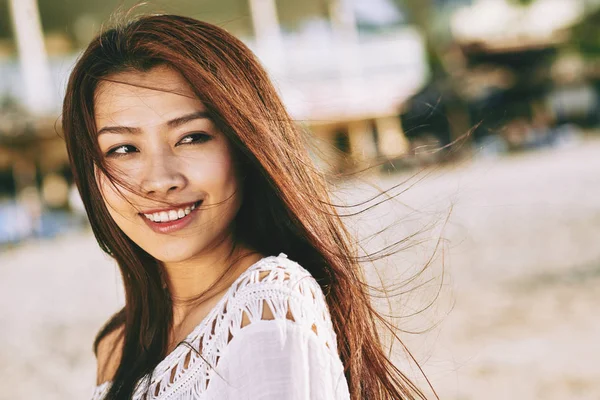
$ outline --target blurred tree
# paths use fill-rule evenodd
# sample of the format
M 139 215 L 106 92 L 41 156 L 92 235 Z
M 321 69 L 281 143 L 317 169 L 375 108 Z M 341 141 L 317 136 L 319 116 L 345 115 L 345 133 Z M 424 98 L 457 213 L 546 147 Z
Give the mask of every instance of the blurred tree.
M 395 4 L 401 8 L 406 10 L 409 16 L 408 20 L 420 30 L 424 37 L 426 46 L 427 53 L 433 76 L 446 75 L 441 56 L 442 52 L 442 44 L 439 38 L 432 22 L 435 18 L 435 5 L 433 0 L 393 0 Z
M 510 0 L 510 2 L 520 5 L 527 6 L 538 0 Z
M 37 0 L 41 16 L 44 32 L 65 32 L 78 42 L 77 23 L 80 18 L 85 18 L 84 24 L 94 20 L 95 30 L 99 29 L 101 25 L 110 25 L 112 17 L 126 14 L 131 8 L 143 2 L 139 0 Z M 244 35 L 251 34 L 251 20 L 249 16 L 248 0 L 197 0 L 193 1 L 171 0 L 151 0 L 139 8 L 139 12 L 146 12 L 150 13 L 159 12 L 187 15 L 221 25 L 237 34 Z M 7 0 L 0 0 L 0 38 L 12 36 L 7 4 Z M 88 43 L 77 43 L 82 46 Z
M 396 5 L 407 12 L 408 16 L 407 20 L 418 29 L 424 37 L 427 55 L 431 71 L 431 81 L 413 99 L 412 109 L 409 103 L 406 111 L 419 113 L 419 102 L 428 107 L 437 104 L 429 113 L 436 112 L 443 120 L 438 125 L 447 125 L 446 133 L 439 127 L 438 135 L 444 145 L 457 139 L 467 132 L 470 127 L 467 107 L 460 94 L 459 81 L 451 76 L 452 71 L 445 65 L 444 56 L 453 39 L 449 32 L 449 17 L 452 9 L 465 3 L 464 1 L 445 1 L 442 5 L 440 0 L 393 0 Z M 423 120 L 422 124 L 431 125 L 431 120 Z M 446 7 L 446 13 L 439 12 Z
M 8 7 L 8 1 L 4 0 L 0 0 L 0 38 L 7 38 L 12 36 L 12 28 L 10 18 L 10 13 Z
M 600 7 L 586 16 L 581 22 L 574 26 L 571 33 L 572 35 L 572 44 L 587 58 L 596 58 L 600 57 Z

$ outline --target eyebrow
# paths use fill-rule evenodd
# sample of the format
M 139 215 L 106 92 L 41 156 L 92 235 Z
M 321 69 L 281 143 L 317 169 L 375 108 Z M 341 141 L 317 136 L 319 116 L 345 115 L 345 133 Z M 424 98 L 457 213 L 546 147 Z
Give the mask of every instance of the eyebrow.
M 174 128 L 185 124 L 191 121 L 199 119 L 210 119 L 209 113 L 205 111 L 197 111 L 171 120 L 167 122 L 167 126 Z
M 178 127 L 194 120 L 203 119 L 210 119 L 209 113 L 205 111 L 197 111 L 173 119 L 166 122 L 166 125 L 172 128 Z M 107 126 L 99 130 L 97 134 L 98 136 L 105 133 L 124 134 L 137 134 L 141 133 L 141 129 L 136 127 L 116 126 Z

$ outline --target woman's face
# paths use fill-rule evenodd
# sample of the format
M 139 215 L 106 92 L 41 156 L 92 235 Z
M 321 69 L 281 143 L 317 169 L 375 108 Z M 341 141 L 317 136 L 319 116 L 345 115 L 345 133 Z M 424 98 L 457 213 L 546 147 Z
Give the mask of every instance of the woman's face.
M 180 262 L 193 259 L 228 237 L 231 224 L 240 206 L 241 196 L 230 145 L 225 136 L 218 131 L 206 112 L 206 108 L 194 95 L 188 84 L 180 74 L 168 67 L 157 67 L 147 72 L 127 72 L 114 75 L 108 79 L 125 83 L 102 81 L 96 90 L 95 103 L 95 118 L 100 148 L 110 169 L 135 190 L 129 190 L 117 184 L 112 184 L 102 173 L 97 173 L 100 188 L 106 205 L 113 219 L 126 235 L 152 256 L 163 262 Z

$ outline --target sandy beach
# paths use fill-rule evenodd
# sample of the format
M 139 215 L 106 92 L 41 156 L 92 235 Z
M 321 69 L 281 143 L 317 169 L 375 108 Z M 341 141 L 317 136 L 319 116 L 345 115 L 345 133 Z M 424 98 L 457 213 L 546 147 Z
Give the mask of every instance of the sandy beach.
M 393 310 L 404 317 L 397 322 L 404 331 L 426 331 L 418 334 L 404 333 L 400 335 L 423 368 L 440 397 L 448 400 L 510 399 L 529 400 L 600 399 L 600 318 L 597 309 L 600 297 L 600 140 L 589 139 L 569 147 L 492 158 L 478 158 L 430 170 L 369 178 L 378 188 L 389 188 L 407 179 L 400 196 L 347 221 L 352 231 L 358 232 L 367 251 L 373 251 L 421 230 L 402 251 L 375 265 L 386 284 L 403 282 L 423 266 L 442 235 L 437 257 L 416 281 L 404 287 L 406 293 L 394 298 Z M 99 250 L 90 231 L 43 242 L 29 242 L 0 254 L 0 399 L 88 399 L 95 381 L 95 361 L 92 351 L 93 336 L 106 319 L 122 304 L 119 274 L 113 262 Z M 365 182 L 342 183 L 337 189 L 340 201 L 354 203 L 375 194 L 375 189 Z M 396 220 L 382 235 L 368 237 Z M 396 354 L 399 365 L 408 365 L 400 353 Z M 369 268 L 368 275 L 374 283 L 376 274 Z M 415 368 L 409 366 L 411 376 L 419 376 Z

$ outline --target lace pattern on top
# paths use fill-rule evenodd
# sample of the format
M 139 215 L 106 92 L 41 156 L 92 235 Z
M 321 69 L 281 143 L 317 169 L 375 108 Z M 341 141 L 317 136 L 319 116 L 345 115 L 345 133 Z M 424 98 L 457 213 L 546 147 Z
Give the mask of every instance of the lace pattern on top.
M 162 361 L 157 366 L 150 377 L 143 379 L 134 394 L 133 400 L 200 399 L 207 389 L 212 375 L 226 346 L 245 326 L 264 319 L 288 320 L 312 330 L 334 356 L 338 358 L 336 338 L 326 301 L 319 285 L 308 271 L 282 253 L 278 256 L 266 257 L 250 267 L 240 275 L 228 291 L 202 322 L 191 332 L 185 340 Z M 92 400 L 101 400 L 110 388 L 110 381 L 96 387 Z M 269 308 L 271 317 L 265 318 L 265 307 Z M 150 379 L 149 387 L 146 379 Z

